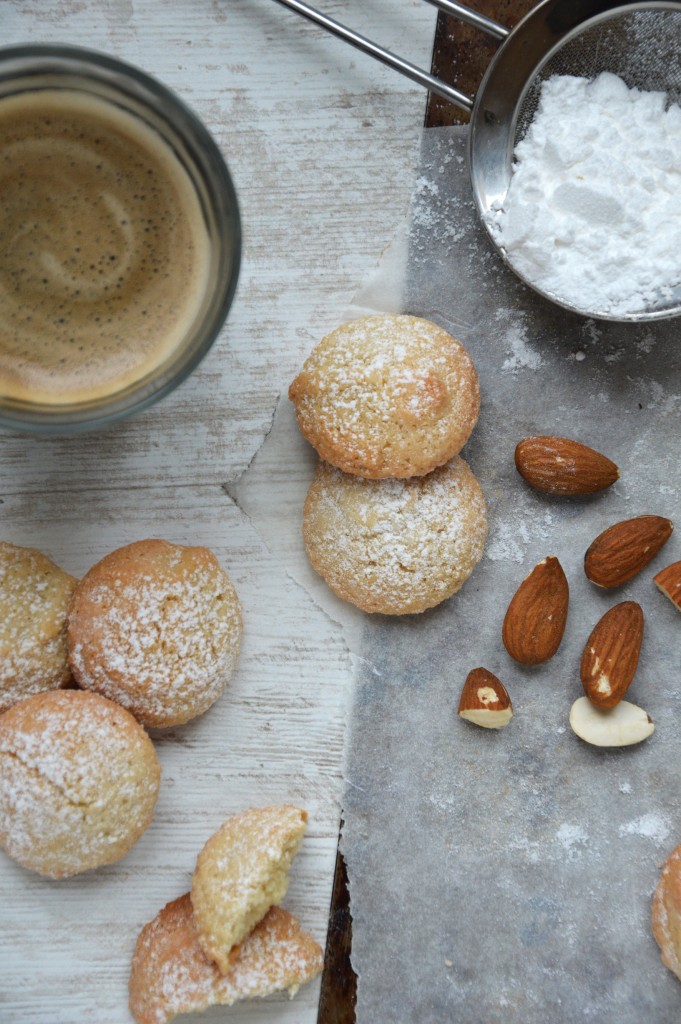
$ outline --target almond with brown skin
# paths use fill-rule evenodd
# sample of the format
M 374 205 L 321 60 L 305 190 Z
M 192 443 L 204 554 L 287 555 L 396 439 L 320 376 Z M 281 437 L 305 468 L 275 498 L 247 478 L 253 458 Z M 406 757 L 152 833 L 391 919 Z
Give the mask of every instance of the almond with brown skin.
M 584 649 L 581 662 L 581 678 L 585 693 L 594 705 L 602 709 L 612 709 L 624 696 L 636 672 L 644 630 L 644 617 L 640 605 L 633 601 L 626 601 L 614 606 L 605 613 L 593 629 Z
M 534 665 L 546 661 L 556 653 L 563 636 L 568 612 L 569 592 L 568 582 L 558 559 L 552 555 L 539 563 L 521 584 L 510 603 L 503 623 L 502 638 L 507 651 L 515 660 L 527 665 Z
M 536 436 L 519 441 L 515 451 L 515 464 L 520 475 L 533 487 L 549 494 L 566 495 L 583 495 L 598 492 L 612 485 L 619 477 L 619 469 L 612 461 L 593 449 L 579 442 L 562 437 L 548 436 Z
M 513 714 L 511 701 L 504 686 L 496 676 L 484 668 L 480 667 L 471 671 L 467 676 L 461 695 L 458 711 L 460 717 L 481 727 L 498 729 L 507 725 Z
M 661 592 L 674 604 L 677 609 L 681 610 L 681 561 L 677 561 L 659 572 L 654 578 L 654 582 Z
M 624 584 L 638 574 L 655 556 L 668 540 L 673 530 L 673 521 L 660 516 L 644 515 L 615 524 L 599 535 L 592 543 L 585 554 L 584 567 L 587 578 L 596 585 L 608 589 Z

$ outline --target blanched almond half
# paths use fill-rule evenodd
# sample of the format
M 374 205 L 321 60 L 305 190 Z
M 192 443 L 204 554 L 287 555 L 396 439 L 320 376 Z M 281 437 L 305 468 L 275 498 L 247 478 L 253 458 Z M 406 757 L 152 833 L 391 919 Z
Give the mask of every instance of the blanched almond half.
M 475 668 L 467 676 L 461 695 L 458 711 L 460 717 L 477 725 L 486 728 L 498 729 L 507 725 L 513 714 L 511 702 L 505 687 L 497 677 L 484 668 Z
M 577 699 L 572 706 L 569 719 L 571 727 L 577 736 L 586 742 L 599 747 L 618 747 L 636 744 L 648 738 L 654 732 L 654 724 L 645 711 L 639 707 L 627 701 L 622 701 L 610 710 L 602 710 L 594 706 L 585 695 Z

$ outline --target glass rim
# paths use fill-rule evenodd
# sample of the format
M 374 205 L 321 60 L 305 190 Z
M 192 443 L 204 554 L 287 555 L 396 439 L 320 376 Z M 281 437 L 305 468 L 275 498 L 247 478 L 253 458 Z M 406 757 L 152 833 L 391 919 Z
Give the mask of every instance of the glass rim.
M 194 169 L 199 172 L 204 183 L 217 228 L 224 226 L 224 217 L 220 217 L 216 197 L 220 196 L 230 221 L 229 240 L 224 247 L 230 258 L 229 273 L 213 287 L 219 298 L 214 308 L 208 311 L 200 343 L 182 359 L 182 348 L 178 346 L 178 363 L 171 361 L 159 375 L 158 387 L 154 385 L 154 370 L 127 387 L 100 400 L 92 400 L 48 407 L 44 404 L 8 400 L 0 395 L 0 427 L 33 434 L 67 434 L 98 430 L 118 421 L 135 415 L 162 399 L 187 379 L 211 349 L 224 325 L 236 293 L 242 257 L 242 228 L 237 193 L 225 159 L 215 139 L 194 111 L 169 87 L 137 66 L 95 49 L 70 44 L 31 43 L 0 48 L 0 84 L 13 76 L 5 67 L 13 61 L 31 62 L 17 75 L 82 73 L 84 79 L 90 76 L 96 81 L 98 69 L 115 74 L 116 80 L 103 78 L 112 89 L 145 105 L 164 121 L 188 148 Z M 140 90 L 127 92 L 121 80 L 130 80 Z M 166 105 L 179 115 L 179 121 L 170 120 L 165 109 Z M 63 61 L 72 62 L 73 68 L 65 67 Z

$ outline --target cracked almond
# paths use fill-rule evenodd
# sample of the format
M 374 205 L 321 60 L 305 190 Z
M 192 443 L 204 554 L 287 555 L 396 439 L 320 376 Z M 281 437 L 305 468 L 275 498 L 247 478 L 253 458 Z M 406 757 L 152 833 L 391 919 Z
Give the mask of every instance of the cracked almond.
M 674 604 L 677 609 L 681 610 L 681 561 L 676 561 L 662 570 L 655 576 L 653 581 L 660 591 Z
M 663 517 L 652 515 L 645 515 L 617 523 L 607 529 L 594 540 L 585 554 L 584 567 L 587 578 L 596 585 L 608 589 L 624 584 L 638 574 L 655 556 L 669 539 L 673 530 L 673 521 Z
M 510 603 L 503 623 L 502 638 L 507 651 L 516 661 L 528 665 L 536 665 L 548 660 L 555 654 L 561 642 L 565 628 L 569 601 L 569 589 L 567 580 L 559 560 L 554 556 L 549 556 L 539 563 L 521 584 Z
M 625 601 L 609 609 L 594 627 L 585 646 L 581 661 L 581 679 L 586 695 L 593 704 L 602 709 L 611 709 L 621 701 L 634 677 L 637 668 L 644 629 L 644 617 L 640 605 L 633 601 Z
M 460 717 L 479 726 L 496 729 L 506 726 L 510 720 L 513 713 L 511 701 L 505 687 L 496 676 L 484 668 L 480 667 L 472 670 L 466 678 L 459 703 L 458 713 Z
M 595 450 L 579 442 L 567 438 L 551 436 L 538 436 L 522 439 L 515 449 L 515 462 L 518 472 L 531 486 L 546 493 L 560 495 L 583 495 L 599 492 L 612 485 L 619 477 L 619 470 L 615 463 Z

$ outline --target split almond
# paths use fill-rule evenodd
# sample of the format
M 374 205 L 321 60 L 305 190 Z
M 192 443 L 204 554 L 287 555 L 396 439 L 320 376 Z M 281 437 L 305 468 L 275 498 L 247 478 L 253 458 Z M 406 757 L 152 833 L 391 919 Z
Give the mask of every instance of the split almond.
M 586 695 L 595 706 L 608 710 L 618 704 L 626 692 L 636 672 L 643 635 L 644 625 L 643 613 L 640 605 L 632 601 L 625 601 L 608 610 L 594 628 L 585 646 L 581 662 L 581 679 Z
M 624 584 L 633 578 L 654 558 L 670 537 L 673 529 L 673 523 L 667 518 L 651 515 L 644 515 L 615 524 L 606 530 L 593 541 L 585 554 L 584 567 L 588 579 L 596 585 L 608 589 Z
M 596 708 L 587 697 L 580 697 L 574 703 L 571 709 L 569 719 L 571 727 L 577 736 L 586 742 L 599 747 L 620 747 L 636 744 L 648 738 L 654 732 L 654 725 L 651 719 L 643 709 L 627 701 L 622 701 L 609 711 Z
M 593 449 L 576 441 L 561 437 L 547 436 L 536 436 L 519 441 L 515 451 L 515 464 L 520 475 L 532 486 L 546 493 L 564 495 L 582 495 L 598 492 L 612 485 L 619 477 L 619 469 L 612 461 Z
M 467 677 L 461 695 L 458 711 L 460 717 L 479 726 L 496 729 L 506 726 L 513 714 L 511 701 L 505 687 L 497 677 L 486 669 L 481 667 L 472 670 Z
M 663 594 L 674 604 L 677 609 L 681 610 L 681 560 L 668 566 L 657 574 L 654 578 L 654 582 Z
M 535 665 L 550 659 L 556 652 L 561 642 L 566 625 L 569 597 L 568 583 L 559 560 L 551 555 L 539 563 L 521 584 L 510 603 L 503 623 L 502 638 L 508 653 L 517 661 L 527 665 Z

